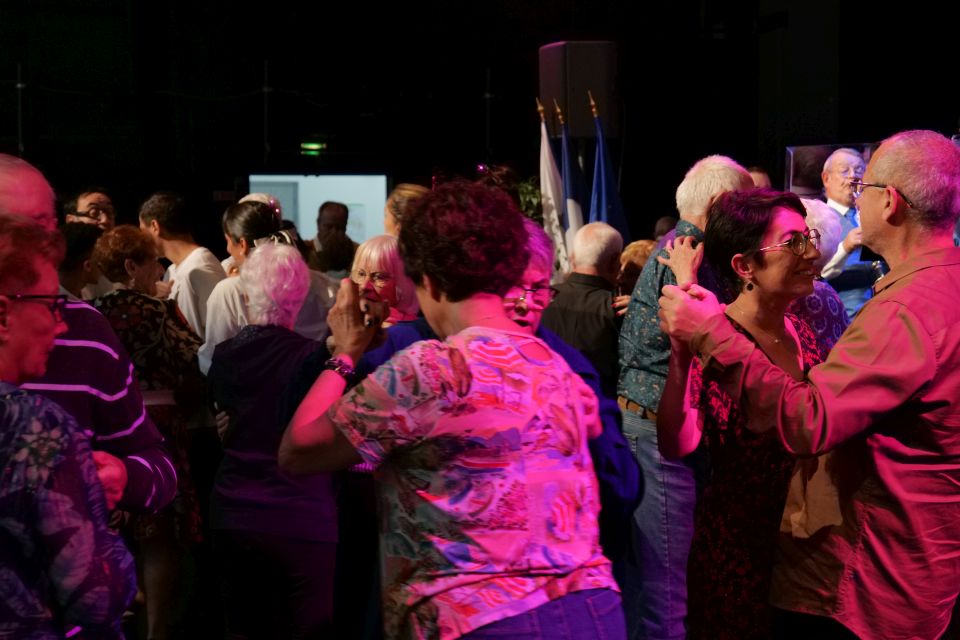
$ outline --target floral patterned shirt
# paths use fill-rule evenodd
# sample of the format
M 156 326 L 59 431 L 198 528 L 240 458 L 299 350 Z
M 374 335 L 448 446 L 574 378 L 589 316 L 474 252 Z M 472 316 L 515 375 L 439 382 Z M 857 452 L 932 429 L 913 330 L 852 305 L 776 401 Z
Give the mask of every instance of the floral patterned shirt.
M 0 638 L 28 638 L 35 640 L 62 638 L 122 638 L 119 626 L 121 616 L 134 595 L 137 586 L 133 560 L 120 538 L 106 527 L 106 503 L 91 454 L 89 435 L 79 430 L 73 418 L 49 400 L 25 392 L 12 385 L 0 382 Z
M 587 434 L 599 429 L 596 413 L 583 408 L 594 394 L 563 361 L 532 335 L 472 327 L 444 341 L 421 341 L 398 353 L 331 408 L 330 416 L 368 464 L 374 465 L 379 486 L 384 615 L 387 638 L 454 638 L 498 620 L 519 614 L 575 591 L 599 588 L 618 589 L 598 542 L 598 489 L 587 445 Z M 536 360 L 523 350 L 534 342 L 547 352 L 547 360 Z

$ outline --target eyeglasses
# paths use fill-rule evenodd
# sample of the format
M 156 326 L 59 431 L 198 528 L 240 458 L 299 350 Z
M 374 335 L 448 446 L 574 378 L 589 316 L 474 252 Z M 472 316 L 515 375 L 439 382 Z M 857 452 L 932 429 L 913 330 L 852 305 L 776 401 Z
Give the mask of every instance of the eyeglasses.
M 367 272 L 363 269 L 359 269 L 351 272 L 351 280 L 359 286 L 362 286 L 368 280 L 372 282 L 375 288 L 383 288 L 392 278 L 391 274 L 384 272 Z
M 803 256 L 806 252 L 808 242 L 812 244 L 814 248 L 819 249 L 820 241 L 820 232 L 816 229 L 810 229 L 807 233 L 796 231 L 792 233 L 790 239 L 783 242 L 760 248 L 756 252 L 762 252 L 774 250 L 782 248 L 789 248 L 795 256 Z
M 62 294 L 53 295 L 27 294 L 7 294 L 6 296 L 10 301 L 25 302 L 31 302 L 43 304 L 47 307 L 56 321 L 63 322 L 63 312 L 65 308 L 68 297 Z
M 853 192 L 855 198 L 859 198 L 862 194 L 865 188 L 870 187 L 885 189 L 888 187 L 892 187 L 905 202 L 912 208 L 916 208 L 909 198 L 908 198 L 895 186 L 876 183 L 866 183 L 859 180 L 854 180 L 850 182 Z
M 530 300 L 541 306 L 546 306 L 558 295 L 558 290 L 552 287 L 523 288 L 515 287 L 509 290 L 504 298 L 504 304 L 510 306 L 523 302 L 529 304 Z

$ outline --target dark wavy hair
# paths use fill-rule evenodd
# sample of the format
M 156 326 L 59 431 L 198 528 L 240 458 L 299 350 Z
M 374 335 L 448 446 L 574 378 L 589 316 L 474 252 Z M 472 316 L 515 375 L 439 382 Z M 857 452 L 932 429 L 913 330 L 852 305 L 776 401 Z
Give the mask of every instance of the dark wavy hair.
M 796 194 L 768 189 L 751 189 L 742 191 L 727 191 L 718 196 L 710 208 L 704 235 L 704 257 L 713 267 L 728 289 L 728 299 L 733 299 L 739 292 L 743 284 L 733 268 L 731 261 L 734 255 L 751 253 L 760 248 L 760 243 L 768 228 L 775 208 L 782 207 L 795 211 L 802 217 L 806 217 L 806 212 L 800 199 Z M 758 253 L 753 257 L 762 265 L 763 255 Z
M 399 246 L 406 272 L 416 285 L 422 284 L 424 274 L 429 276 L 450 301 L 457 302 L 478 293 L 489 293 L 502 296 L 521 278 L 530 257 L 527 248 L 528 234 L 523 224 L 523 216 L 513 201 L 501 190 L 465 181 L 453 181 L 439 186 L 415 202 L 412 213 L 400 229 Z
M 149 197 L 141 206 L 139 210 L 139 217 L 141 221 L 148 223 L 154 220 L 166 231 L 173 234 L 182 235 L 191 233 L 191 217 L 185 199 L 179 194 L 168 191 L 158 191 Z

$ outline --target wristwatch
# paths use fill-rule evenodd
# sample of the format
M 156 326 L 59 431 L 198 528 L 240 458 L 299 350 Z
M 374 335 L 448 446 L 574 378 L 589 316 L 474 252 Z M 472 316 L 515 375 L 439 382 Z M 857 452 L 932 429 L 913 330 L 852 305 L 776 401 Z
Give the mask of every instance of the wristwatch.
M 338 356 L 334 356 L 324 362 L 323 369 L 333 371 L 343 378 L 348 384 L 352 382 L 355 377 L 355 369 L 347 360 Z

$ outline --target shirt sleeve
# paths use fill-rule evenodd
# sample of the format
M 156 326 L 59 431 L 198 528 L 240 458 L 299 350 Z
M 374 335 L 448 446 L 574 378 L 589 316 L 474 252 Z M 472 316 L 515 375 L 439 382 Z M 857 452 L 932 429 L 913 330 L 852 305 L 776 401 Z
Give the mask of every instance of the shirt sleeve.
M 376 468 L 397 448 L 414 445 L 425 439 L 436 418 L 435 411 L 445 392 L 438 376 L 440 363 L 437 354 L 443 350 L 443 345 L 436 341 L 423 341 L 395 355 L 349 392 L 330 409 L 329 416 L 334 425 L 341 430 L 364 460 Z
M 820 275 L 824 279 L 829 279 L 841 274 L 846 261 L 849 254 L 843 246 L 843 242 L 844 236 L 841 240 L 834 255 L 823 268 Z
M 206 303 L 204 342 L 198 352 L 200 368 L 203 374 L 207 374 L 211 365 L 214 352 L 217 345 L 237 335 L 243 327 L 239 320 L 237 310 L 231 305 L 227 295 L 228 287 L 222 286 L 217 286 L 212 291 Z
M 914 396 L 935 374 L 937 360 L 933 342 L 917 318 L 904 305 L 891 301 L 874 302 L 866 306 L 833 349 L 825 362 L 811 369 L 806 380 L 797 381 L 769 362 L 751 341 L 736 332 L 721 315 L 709 320 L 693 342 L 694 349 L 706 359 L 705 367 L 716 367 L 722 385 L 734 399 L 747 405 L 757 419 L 750 424 L 776 424 L 781 439 L 787 450 L 796 455 L 820 455 L 864 431 Z
M 639 369 L 648 366 L 652 354 L 669 354 L 669 339 L 660 331 L 657 316 L 662 288 L 667 285 L 676 285 L 676 280 L 670 268 L 656 261 L 656 256 L 666 256 L 663 250 L 648 261 L 632 294 L 620 333 L 619 350 L 619 359 L 621 368 L 632 368 Z
M 53 589 L 53 594 L 62 612 L 67 633 L 78 625 L 85 633 L 84 637 L 114 636 L 104 632 L 118 628 L 120 619 L 136 590 L 136 575 L 133 560 L 119 536 L 107 527 L 105 502 L 92 457 L 88 439 L 73 427 L 68 428 L 64 425 L 45 424 L 46 433 L 52 438 L 58 433 L 63 447 L 52 466 L 37 472 L 46 475 L 46 480 L 36 492 L 36 530 L 43 550 L 37 554 L 48 562 L 46 571 Z M 48 411 L 40 419 L 47 423 L 55 414 Z

